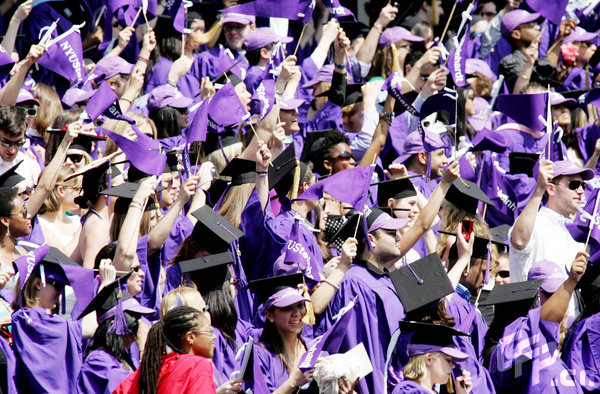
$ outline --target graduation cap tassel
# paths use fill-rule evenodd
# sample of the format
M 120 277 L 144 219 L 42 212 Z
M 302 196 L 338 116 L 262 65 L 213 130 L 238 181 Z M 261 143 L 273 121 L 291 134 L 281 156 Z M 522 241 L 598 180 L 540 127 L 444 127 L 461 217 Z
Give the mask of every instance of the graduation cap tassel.
M 490 269 L 491 257 L 492 240 L 490 238 L 488 242 L 487 254 L 486 263 L 486 267 L 483 281 L 484 285 L 488 284 L 489 280 Z
M 314 325 L 316 322 L 315 314 L 314 313 L 314 309 L 311 302 L 306 302 L 305 305 L 306 308 L 306 312 L 303 318 L 302 317 L 302 322 L 307 325 Z M 302 286 L 302 295 L 306 297 L 310 297 L 309 291 L 307 286 L 305 282 L 304 276 L 303 275 L 303 280 L 304 282 Z
M 127 325 L 127 321 L 126 321 L 123 309 L 122 302 L 122 294 L 120 289 L 117 298 L 118 298 L 116 308 L 116 310 L 113 323 L 109 329 L 109 332 L 114 333 L 118 335 L 125 335 L 131 333 L 131 331 Z
M 109 162 L 109 167 L 107 171 L 107 175 L 108 179 L 107 184 L 107 189 L 109 189 L 113 186 L 111 186 L 112 180 L 112 167 L 110 164 L 110 160 Z M 110 195 L 107 195 L 106 203 L 107 207 L 110 203 Z

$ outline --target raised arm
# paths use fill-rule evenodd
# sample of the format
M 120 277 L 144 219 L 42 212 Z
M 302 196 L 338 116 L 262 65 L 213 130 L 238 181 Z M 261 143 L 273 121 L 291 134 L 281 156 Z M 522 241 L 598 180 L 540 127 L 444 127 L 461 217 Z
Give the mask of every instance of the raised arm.
M 0 105 L 15 105 L 20 89 L 31 66 L 38 61 L 46 50 L 45 45 L 32 45 L 26 58 L 16 64 L 11 73 L 11 77 L 4 87 L 0 91 Z
M 369 31 L 356 56 L 359 61 L 365 64 L 370 64 L 373 60 L 378 44 L 380 36 L 386 27 L 395 19 L 399 10 L 388 3 L 385 7 L 382 8 L 378 17 L 373 26 Z
M 586 270 L 586 264 L 589 256 L 584 250 L 577 253 L 576 257 L 571 266 L 569 277 L 546 302 L 542 305 L 540 313 L 540 318 L 546 321 L 560 323 L 563 319 L 568 309 L 569 303 L 576 286 Z
M 269 198 L 269 193 L 268 174 L 269 162 L 271 155 L 266 143 L 263 141 L 258 141 L 258 150 L 255 157 L 256 163 L 256 187 L 261 203 L 262 210 L 265 211 Z
M 29 15 L 32 9 L 33 0 L 27 0 L 19 6 L 13 15 L 10 21 L 4 37 L 1 43 L 2 47 L 10 54 L 14 50 L 14 46 L 19 28 L 21 24 Z
M 448 273 L 448 276 L 455 290 L 464 271 L 468 265 L 471 259 L 473 247 L 475 236 L 471 236 L 469 241 L 466 241 L 462 232 L 462 223 L 460 223 L 458 228 L 457 235 L 456 246 L 457 244 L 458 259 Z

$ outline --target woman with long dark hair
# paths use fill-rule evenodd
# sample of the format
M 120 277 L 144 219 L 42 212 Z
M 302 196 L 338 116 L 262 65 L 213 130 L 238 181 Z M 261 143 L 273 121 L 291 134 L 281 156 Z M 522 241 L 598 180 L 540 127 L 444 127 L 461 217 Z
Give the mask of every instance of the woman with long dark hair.
M 181 306 L 168 311 L 150 330 L 140 368 L 118 386 L 114 393 L 184 393 L 188 392 L 203 393 L 216 393 L 210 359 L 213 355 L 214 349 L 214 336 L 210 324 L 210 317 L 191 307 Z

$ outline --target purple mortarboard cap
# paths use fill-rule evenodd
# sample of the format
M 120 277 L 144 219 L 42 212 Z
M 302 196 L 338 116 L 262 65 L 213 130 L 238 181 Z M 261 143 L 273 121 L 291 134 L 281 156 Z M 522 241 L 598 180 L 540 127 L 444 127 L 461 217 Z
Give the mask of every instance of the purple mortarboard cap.
M 17 97 L 16 104 L 31 103 L 36 105 L 40 105 L 40 103 L 29 91 L 24 89 L 20 89 L 20 90 Z
M 544 129 L 543 123 L 539 120 L 538 116 L 541 115 L 545 118 L 546 112 L 546 99 L 547 93 L 536 93 L 534 94 L 502 94 L 498 96 L 496 106 L 498 110 L 508 116 L 516 122 L 537 131 Z
M 222 21 L 223 26 L 227 23 L 236 23 L 244 25 L 253 24 L 255 23 L 255 16 L 253 15 L 249 15 L 234 13 L 230 12 L 232 13 L 225 13 L 223 18 Z
M 496 75 L 485 61 L 478 59 L 470 58 L 466 60 L 465 71 L 467 75 L 472 75 L 477 72 L 486 77 L 491 79 L 492 81 L 496 81 L 497 77 Z
M 599 32 L 588 32 L 581 27 L 577 26 L 568 36 L 563 39 L 563 43 L 578 42 L 586 42 L 592 40 L 598 36 Z
M 394 43 L 402 40 L 412 42 L 425 42 L 424 38 L 412 34 L 406 29 L 402 27 L 398 26 L 393 26 L 395 27 L 388 28 L 384 30 L 380 37 L 379 42 L 380 47 L 386 47 Z
M 410 321 L 400 321 L 399 323 L 401 334 L 399 341 L 400 355 L 401 360 L 405 363 L 412 357 L 418 355 L 435 352 L 441 352 L 451 357 L 455 361 L 463 361 L 469 358 L 467 354 L 455 348 L 453 336 L 468 336 L 469 334 L 460 331 L 447 325 L 426 323 Z
M 545 260 L 541 260 L 534 263 L 528 274 L 527 280 L 535 280 L 542 279 L 543 281 L 541 287 L 546 293 L 554 293 L 564 282 L 566 278 L 564 268 L 562 268 L 554 262 Z
M 492 129 L 491 117 L 486 112 L 489 105 L 488 101 L 481 97 L 476 97 L 473 99 L 474 109 L 474 115 L 470 116 L 466 116 L 469 123 L 477 132 L 485 128 Z
M 273 29 L 266 27 L 262 27 L 256 29 L 248 34 L 245 39 L 246 50 L 251 51 L 262 48 L 268 45 L 273 43 L 280 42 L 285 44 L 289 43 L 293 41 L 293 37 L 287 37 L 279 36 Z
M 74 107 L 76 104 L 84 102 L 90 99 L 94 94 L 97 90 L 91 90 L 87 91 L 76 87 L 72 87 L 67 90 L 63 96 L 62 101 L 66 106 L 70 107 Z
M 321 82 L 331 82 L 333 77 L 334 65 L 330 64 L 324 66 L 315 74 L 313 78 L 301 87 L 306 89 L 311 88 Z
M 554 162 L 554 178 L 563 175 L 573 175 L 580 174 L 583 180 L 589 180 L 594 178 L 594 173 L 592 169 L 579 167 L 568 160 L 563 160 Z
M 416 131 L 409 134 L 405 139 L 403 148 L 402 153 L 393 163 L 403 163 L 411 156 L 425 150 L 420 134 Z M 441 139 L 438 134 L 424 130 L 424 133 L 428 134 L 428 139 L 432 145 L 435 149 L 434 150 L 440 149 L 445 147 L 445 143 Z
M 305 101 L 301 99 L 289 98 L 285 97 L 281 99 L 280 104 L 280 109 L 285 110 L 293 110 L 299 108 Z
M 94 75 L 104 75 L 104 79 L 109 79 L 117 75 L 121 74 L 125 74 L 127 75 L 133 73 L 134 65 L 128 62 L 122 58 L 118 56 L 109 56 L 103 58 L 97 63 L 95 68 L 93 71 Z
M 577 101 L 571 98 L 567 98 L 562 95 L 561 93 L 555 92 L 550 92 L 550 102 L 551 106 L 559 105 L 562 104 L 566 104 L 567 107 L 571 107 L 576 105 Z
M 39 264 L 49 251 L 49 246 L 46 242 L 39 247 L 29 251 L 12 262 L 17 272 L 19 272 L 19 283 L 21 291 L 29 278 L 35 267 Z M 19 296 L 20 299 L 20 293 Z
M 530 13 L 526 11 L 521 9 L 517 9 L 507 13 L 502 17 L 501 30 L 503 36 L 509 36 L 512 31 L 516 29 L 519 25 L 531 22 L 536 20 L 540 17 L 540 13 Z
M 490 130 L 485 128 L 478 132 L 472 141 L 473 146 L 469 150 L 473 152 L 486 151 L 491 151 L 499 153 L 505 152 L 508 147 L 508 143 L 502 134 L 496 131 Z
M 168 106 L 176 108 L 189 108 L 194 102 L 194 100 L 185 96 L 175 87 L 168 85 L 163 85 L 157 87 L 150 92 L 147 102 L 149 110 L 156 110 Z

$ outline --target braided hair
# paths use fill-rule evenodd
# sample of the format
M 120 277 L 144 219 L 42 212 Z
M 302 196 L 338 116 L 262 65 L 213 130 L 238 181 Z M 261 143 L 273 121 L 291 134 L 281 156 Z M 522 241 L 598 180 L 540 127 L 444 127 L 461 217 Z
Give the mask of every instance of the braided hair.
M 186 353 L 181 347 L 185 335 L 190 331 L 194 330 L 198 324 L 199 320 L 203 318 L 202 314 L 194 308 L 186 306 L 176 307 L 169 311 L 150 329 L 140 367 L 139 392 L 143 394 L 153 394 L 157 393 L 158 387 L 158 380 L 163 358 L 167 353 L 167 345 L 175 352 L 182 354 Z

